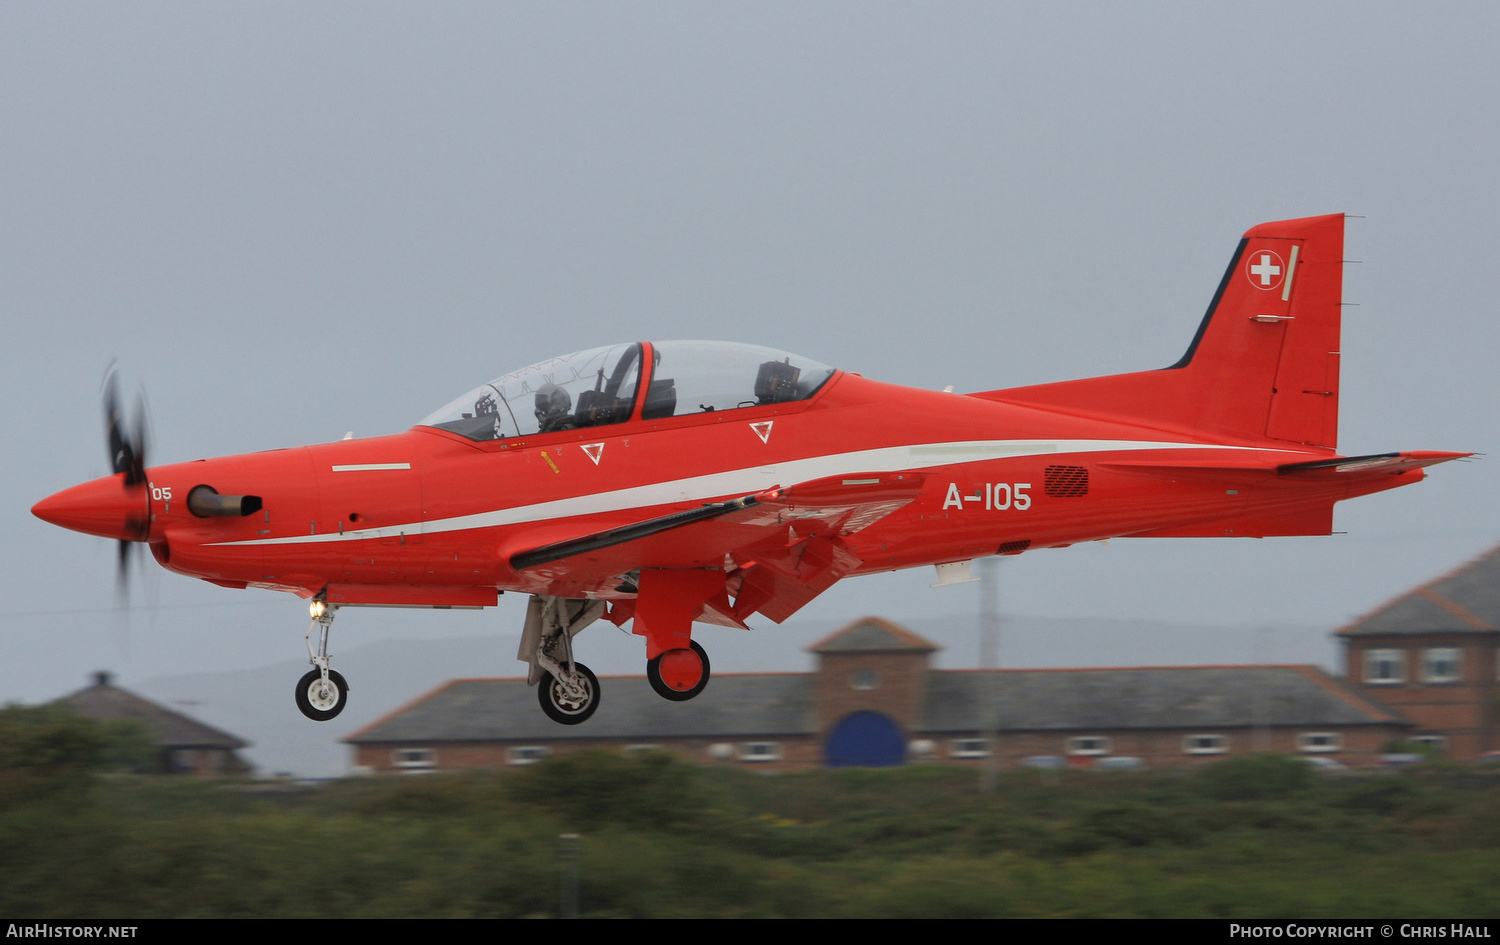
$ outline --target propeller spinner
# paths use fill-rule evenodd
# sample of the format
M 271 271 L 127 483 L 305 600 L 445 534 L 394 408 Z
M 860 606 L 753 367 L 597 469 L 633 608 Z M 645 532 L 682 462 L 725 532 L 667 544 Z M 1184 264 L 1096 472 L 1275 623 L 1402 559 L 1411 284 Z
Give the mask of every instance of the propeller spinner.
M 126 581 L 132 544 L 147 541 L 150 534 L 149 488 L 146 479 L 147 442 L 144 397 L 138 397 L 133 424 L 128 425 L 120 401 L 117 372 L 112 364 L 104 382 L 102 400 L 108 449 L 113 475 L 90 481 L 55 494 L 36 504 L 31 511 L 41 519 L 66 528 L 98 536 L 117 539 L 119 543 L 117 579 L 122 590 Z

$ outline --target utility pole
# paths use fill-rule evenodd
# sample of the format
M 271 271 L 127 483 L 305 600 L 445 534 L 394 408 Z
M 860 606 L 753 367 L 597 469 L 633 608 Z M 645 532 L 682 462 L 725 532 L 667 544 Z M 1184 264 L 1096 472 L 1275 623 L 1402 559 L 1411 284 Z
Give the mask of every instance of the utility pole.
M 998 722 L 999 700 L 997 672 L 999 658 L 998 567 L 1000 558 L 992 556 L 981 560 L 980 615 L 980 648 L 981 694 L 979 701 L 980 722 L 979 730 L 987 750 L 981 766 L 980 790 L 985 793 L 993 793 L 997 790 L 999 765 Z
M 579 855 L 580 837 L 577 833 L 561 834 L 558 839 L 559 871 L 559 917 L 565 919 L 575 919 L 580 917 L 579 877 Z

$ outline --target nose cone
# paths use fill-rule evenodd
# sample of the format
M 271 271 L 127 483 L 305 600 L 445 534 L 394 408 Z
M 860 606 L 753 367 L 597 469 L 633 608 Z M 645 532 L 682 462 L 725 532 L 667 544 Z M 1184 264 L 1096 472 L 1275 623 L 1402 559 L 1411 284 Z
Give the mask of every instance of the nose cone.
M 47 522 L 91 535 L 122 540 L 145 541 L 149 533 L 149 497 L 143 484 L 127 486 L 122 473 L 81 484 L 54 494 L 33 506 L 32 513 Z

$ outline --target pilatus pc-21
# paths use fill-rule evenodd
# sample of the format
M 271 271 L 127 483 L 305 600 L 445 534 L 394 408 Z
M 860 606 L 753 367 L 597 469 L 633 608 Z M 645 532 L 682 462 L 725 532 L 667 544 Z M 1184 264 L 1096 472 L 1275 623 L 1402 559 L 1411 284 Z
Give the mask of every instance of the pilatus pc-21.
M 115 474 L 65 490 L 35 505 L 35 515 L 61 526 L 125 542 L 145 542 L 162 567 L 219 585 L 288 591 L 312 602 L 307 646 L 314 669 L 296 684 L 296 704 L 310 719 L 330 720 L 345 707 L 349 686 L 329 665 L 326 643 L 335 612 L 345 606 L 483 607 L 504 591 L 531 595 L 519 652 L 548 716 L 567 725 L 585 721 L 600 704 L 600 682 L 574 655 L 573 636 L 601 617 L 644 637 L 649 684 L 666 700 L 689 701 L 709 683 L 709 657 L 692 635 L 695 622 L 742 628 L 756 613 L 781 623 L 843 577 L 935 564 L 943 582 L 960 580 L 974 558 L 1121 536 L 1268 536 L 1329 534 L 1336 501 L 1417 482 L 1427 466 L 1470 454 L 1427 451 L 1345 457 L 1337 452 L 1343 215 L 1270 222 L 1245 233 L 1187 353 L 1166 369 L 969 394 L 924 390 L 881 383 L 785 352 L 743 344 L 686 341 L 622 344 L 566 355 L 505 375 L 464 394 L 403 434 L 148 467 L 140 436 L 125 430 L 111 385 L 105 400 Z

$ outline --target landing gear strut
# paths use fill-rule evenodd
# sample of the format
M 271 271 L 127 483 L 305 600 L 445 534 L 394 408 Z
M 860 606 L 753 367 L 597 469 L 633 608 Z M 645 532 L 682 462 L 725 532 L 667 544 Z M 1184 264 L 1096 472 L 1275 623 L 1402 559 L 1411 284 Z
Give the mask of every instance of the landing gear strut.
M 312 619 L 306 637 L 310 661 L 316 668 L 302 677 L 296 685 L 295 698 L 298 709 L 308 718 L 317 721 L 328 721 L 339 715 L 347 704 L 348 684 L 341 674 L 329 668 L 328 637 L 337 607 L 331 606 L 320 600 L 314 600 L 309 608 Z M 314 649 L 312 639 L 314 627 L 319 629 L 319 645 Z

